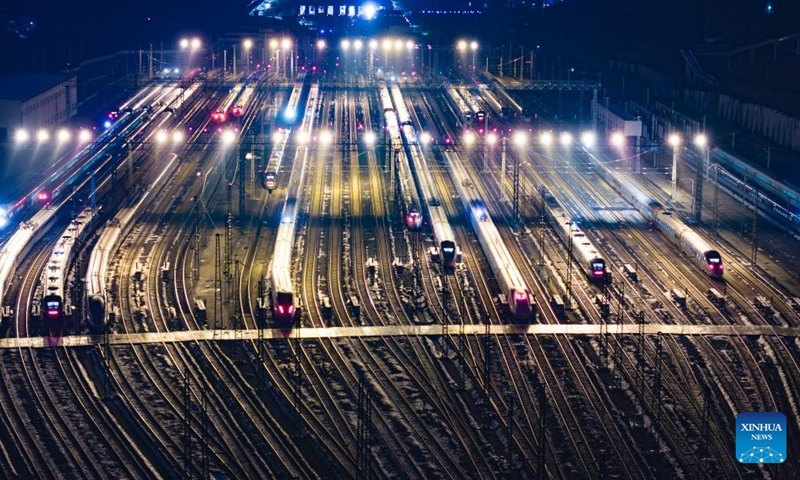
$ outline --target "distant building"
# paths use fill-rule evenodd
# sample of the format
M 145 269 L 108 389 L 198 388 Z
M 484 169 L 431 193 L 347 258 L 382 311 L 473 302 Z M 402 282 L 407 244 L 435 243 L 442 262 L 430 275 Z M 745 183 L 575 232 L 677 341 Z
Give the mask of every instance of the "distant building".
M 22 38 L 27 38 L 36 27 L 36 21 L 34 17 L 23 15 L 4 15 L 0 14 L 0 34 L 15 36 Z
M 392 9 L 392 3 L 388 0 L 330 0 L 322 2 L 299 0 L 252 0 L 248 6 L 250 15 L 261 17 L 299 17 L 303 18 L 326 17 L 344 17 L 370 19 L 374 18 L 379 9 Z
M 27 74 L 11 74 L 0 77 L 0 142 L 9 141 L 12 130 L 22 127 L 32 130 L 45 127 L 50 128 L 62 123 L 77 113 L 77 77 L 71 74 L 51 73 L 29 73 Z

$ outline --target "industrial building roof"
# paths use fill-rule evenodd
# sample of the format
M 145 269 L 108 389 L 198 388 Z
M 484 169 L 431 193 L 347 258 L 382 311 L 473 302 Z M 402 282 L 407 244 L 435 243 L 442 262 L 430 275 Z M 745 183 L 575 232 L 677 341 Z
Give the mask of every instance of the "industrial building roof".
M 5 100 L 9 100 L 26 101 L 74 77 L 72 74 L 60 73 L 17 73 L 0 76 L 0 99 Z

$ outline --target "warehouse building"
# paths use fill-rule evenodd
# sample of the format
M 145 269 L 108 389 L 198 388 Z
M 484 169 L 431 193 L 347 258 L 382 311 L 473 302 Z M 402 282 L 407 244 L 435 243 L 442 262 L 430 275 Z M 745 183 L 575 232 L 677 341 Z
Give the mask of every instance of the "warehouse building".
M 73 74 L 51 73 L 24 73 L 0 76 L 0 144 L 11 140 L 16 129 L 22 127 L 32 131 L 41 128 L 51 128 L 63 123 L 77 113 L 77 79 Z

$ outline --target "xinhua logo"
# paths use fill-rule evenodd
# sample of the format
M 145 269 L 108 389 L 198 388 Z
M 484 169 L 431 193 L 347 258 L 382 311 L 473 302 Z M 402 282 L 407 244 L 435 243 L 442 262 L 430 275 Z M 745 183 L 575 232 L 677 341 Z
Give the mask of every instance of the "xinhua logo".
M 786 418 L 784 414 L 777 412 L 745 412 L 738 415 L 736 419 L 736 455 L 739 463 L 783 463 L 786 459 Z

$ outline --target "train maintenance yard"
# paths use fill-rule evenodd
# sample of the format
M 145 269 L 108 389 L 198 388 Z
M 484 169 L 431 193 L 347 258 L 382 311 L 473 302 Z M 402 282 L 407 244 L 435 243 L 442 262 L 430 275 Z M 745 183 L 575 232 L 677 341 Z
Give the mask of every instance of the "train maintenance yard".
M 731 438 L 738 412 L 779 411 L 786 414 L 789 438 L 800 435 L 800 273 L 792 262 L 796 217 L 772 216 L 764 206 L 761 227 L 769 240 L 760 251 L 736 226 L 755 221 L 748 193 L 703 172 L 702 155 L 686 138 L 677 150 L 679 176 L 703 183 L 700 222 L 693 215 L 695 185 L 681 180 L 672 192 L 669 172 L 657 167 L 637 174 L 630 159 L 658 157 L 617 143 L 592 121 L 586 95 L 575 99 L 576 124 L 564 123 L 553 111 L 568 108 L 512 79 L 465 67 L 452 77 L 378 75 L 365 61 L 327 76 L 256 69 L 247 73 L 165 78 L 147 82 L 117 109 L 114 126 L 57 161 L 31 185 L 16 185 L 0 252 L 0 294 L 3 318 L 0 346 L 0 465 L 9 477 L 333 477 L 658 478 L 666 471 L 679 478 L 791 478 L 800 468 L 796 454 L 774 464 L 739 464 Z

